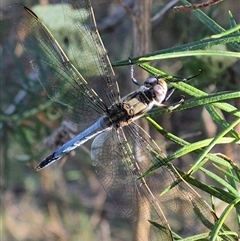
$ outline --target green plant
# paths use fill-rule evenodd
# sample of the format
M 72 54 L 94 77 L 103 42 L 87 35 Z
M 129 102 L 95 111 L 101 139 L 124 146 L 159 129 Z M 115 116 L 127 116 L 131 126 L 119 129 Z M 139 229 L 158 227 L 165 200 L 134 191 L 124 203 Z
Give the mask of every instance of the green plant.
M 240 93 L 239 89 L 230 91 L 221 91 L 209 94 L 185 82 L 186 80 L 177 78 L 169 75 L 162 71 L 147 64 L 148 62 L 172 58 L 182 58 L 188 56 L 207 56 L 214 59 L 214 56 L 222 56 L 229 59 L 228 63 L 232 64 L 240 59 L 240 31 L 239 33 L 240 25 L 237 25 L 231 13 L 229 11 L 229 23 L 230 29 L 225 30 L 200 10 L 196 10 L 192 12 L 200 21 L 214 33 L 211 37 L 186 44 L 162 50 L 136 57 L 131 59 L 133 64 L 137 64 L 152 75 L 158 75 L 166 79 L 170 85 L 192 98 L 187 100 L 180 107 L 173 111 L 182 111 L 191 108 L 202 106 L 206 109 L 214 122 L 218 126 L 219 132 L 214 138 L 205 139 L 192 143 L 190 143 L 167 131 L 151 118 L 152 117 L 163 114 L 170 111 L 166 109 L 153 109 L 146 118 L 151 125 L 168 140 L 175 143 L 181 148 L 164 158 L 161 158 L 161 162 L 153 166 L 142 175 L 149 175 L 162 165 L 162 163 L 167 163 L 183 156 L 189 153 L 197 153 L 196 161 L 187 173 L 178 169 L 178 171 L 187 182 L 207 193 L 213 197 L 215 197 L 227 203 L 227 205 L 216 224 L 209 237 L 201 234 L 182 240 L 216 240 L 219 231 L 230 212 L 235 208 L 236 216 L 235 220 L 240 228 L 240 206 L 239 185 L 240 181 L 239 168 L 238 164 L 224 155 L 217 153 L 211 153 L 211 150 L 217 145 L 235 145 L 238 156 L 240 153 L 239 147 L 240 141 L 240 135 L 234 129 L 240 122 L 240 110 L 227 102 L 240 98 Z M 209 177 L 217 183 L 217 186 L 212 185 L 208 185 L 194 178 L 193 174 L 198 171 Z M 229 230 L 222 236 L 223 240 L 237 240 L 238 234 Z M 114 61 L 113 66 L 120 66 L 129 64 L 128 60 L 115 62 Z M 226 48 L 222 49 L 215 48 L 220 45 L 228 45 L 235 51 L 228 51 Z M 229 123 L 223 116 L 227 114 L 233 117 Z M 206 163 L 210 163 L 213 168 L 209 170 L 203 167 Z M 182 2 L 187 5 L 187 0 Z M 219 114 L 219 111 L 225 114 Z

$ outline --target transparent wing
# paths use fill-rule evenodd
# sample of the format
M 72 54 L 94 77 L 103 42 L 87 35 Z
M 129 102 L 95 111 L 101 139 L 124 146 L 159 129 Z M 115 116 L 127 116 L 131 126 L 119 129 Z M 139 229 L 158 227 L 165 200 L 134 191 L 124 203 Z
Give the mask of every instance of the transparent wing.
M 185 229 L 184 231 L 192 234 L 197 233 L 201 230 L 212 230 L 216 217 L 213 211 L 203 199 L 185 182 L 180 177 L 176 170 L 171 164 L 161 163 L 161 156 L 164 156 L 152 139 L 145 140 L 146 133 L 134 123 L 117 131 L 113 130 L 102 134 L 95 139 L 92 146 L 92 158 L 99 178 L 102 184 L 110 196 L 124 215 L 132 219 L 134 226 L 141 225 L 150 229 L 148 236 L 140 236 L 144 240 L 172 240 L 171 231 L 165 216 L 166 213 L 168 217 L 176 223 L 177 219 L 175 215 L 171 218 L 172 214 L 176 214 L 180 216 L 179 223 Z M 154 164 L 159 164 L 160 167 L 153 173 L 141 179 L 137 179 Z M 160 230 L 150 224 L 148 219 L 160 225 Z M 173 185 L 172 189 L 161 196 L 160 195 L 165 189 Z M 174 230 L 174 223 L 170 223 L 170 227 Z M 140 216 L 137 215 L 140 209 Z M 137 216 L 141 218 L 136 220 Z
M 150 166 L 157 164 L 159 168 L 151 174 L 146 177 L 147 182 L 149 187 L 154 194 L 159 203 L 164 206 L 166 210 L 170 211 L 169 214 L 176 214 L 180 217 L 179 221 L 182 225 L 186 233 L 197 233 L 201 230 L 212 230 L 213 227 L 216 220 L 216 216 L 210 207 L 199 195 L 193 188 L 182 179 L 172 164 L 163 162 L 162 159 L 165 155 L 143 129 L 134 123 L 130 126 L 124 128 L 125 130 L 128 142 L 134 149 L 134 156 L 136 156 L 142 173 L 149 169 Z M 171 186 L 173 187 L 166 192 L 164 191 Z M 143 137 L 147 135 L 147 140 Z M 175 215 L 174 221 L 177 220 Z M 160 195 L 161 193 L 165 194 Z
M 26 51 L 33 69 L 45 91 L 63 115 L 70 120 L 76 123 L 83 122 L 89 124 L 93 123 L 97 119 L 105 112 L 108 104 L 105 104 L 101 98 L 92 88 L 70 61 L 47 28 L 39 19 L 35 14 L 25 7 L 17 5 L 16 7 L 16 13 L 18 16 L 16 19 L 16 28 L 17 34 Z M 102 54 L 103 50 L 98 48 L 98 55 Z M 87 56 L 82 56 L 81 61 L 86 61 Z M 102 77 L 93 75 L 92 78 L 97 79 Z M 101 78 L 111 78 L 105 76 Z M 103 90 L 107 92 L 109 90 L 105 89 Z M 110 73 L 111 77 L 114 73 Z M 90 33 L 86 33 L 87 36 Z
M 74 63 L 81 72 L 85 79 L 87 79 L 88 83 L 98 94 L 103 101 L 108 106 L 119 100 L 119 95 L 116 80 L 115 82 L 114 73 L 106 51 L 99 34 L 98 31 L 92 7 L 89 0 L 62 0 L 63 11 L 67 28 L 70 33 L 68 37 L 69 45 Z
M 138 174 L 136 169 L 136 158 L 132 155 L 129 143 L 126 141 L 126 137 L 122 129 L 117 130 L 113 129 L 112 130 L 104 133 L 95 138 L 92 147 L 91 156 L 99 179 L 108 194 L 124 215 L 131 220 L 135 229 L 139 231 L 140 230 L 145 232 L 138 234 L 143 241 L 152 240 L 150 241 L 164 240 L 168 241 L 172 240 L 171 232 L 167 220 L 166 220 L 158 202 L 149 188 L 141 180 L 137 180 Z M 150 224 L 149 220 L 153 221 L 161 225 L 161 230 Z M 149 183 L 147 179 L 145 183 Z M 140 225 L 140 229 L 136 228 Z

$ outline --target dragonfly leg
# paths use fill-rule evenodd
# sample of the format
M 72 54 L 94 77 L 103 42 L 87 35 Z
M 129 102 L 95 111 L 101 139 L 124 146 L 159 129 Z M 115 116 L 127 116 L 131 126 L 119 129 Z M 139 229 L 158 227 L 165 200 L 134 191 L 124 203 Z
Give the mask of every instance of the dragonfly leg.
M 130 57 L 128 58 L 130 65 L 131 63 L 131 71 L 130 69 L 131 73 L 131 78 L 132 82 L 138 86 L 139 88 L 141 85 L 134 77 L 133 71 L 134 72 L 132 61 Z
M 161 103 L 155 103 L 155 107 L 156 105 L 157 107 L 166 109 L 170 111 L 172 111 L 176 109 L 181 105 L 183 104 L 185 100 L 185 96 L 182 95 L 181 98 L 177 103 L 177 104 L 169 106 Z
M 167 106 L 167 109 L 171 111 L 175 110 L 176 109 L 181 105 L 183 104 L 185 100 L 185 96 L 182 95 L 180 100 L 178 101 L 176 105 L 172 106 Z

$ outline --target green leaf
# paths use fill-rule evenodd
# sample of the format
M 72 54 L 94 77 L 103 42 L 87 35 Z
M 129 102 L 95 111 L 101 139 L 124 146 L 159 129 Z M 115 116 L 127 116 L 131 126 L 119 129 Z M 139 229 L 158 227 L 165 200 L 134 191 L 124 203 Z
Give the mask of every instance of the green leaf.
M 199 169 L 208 176 L 215 180 L 215 181 L 219 183 L 224 187 L 228 189 L 228 190 L 236 196 L 238 196 L 239 195 L 237 190 L 233 188 L 230 184 L 214 173 L 213 172 L 206 169 L 202 167 Z
M 204 161 L 204 159 L 208 153 L 218 141 L 220 139 L 229 132 L 237 125 L 240 123 L 240 119 L 237 119 L 225 129 L 216 136 L 211 142 L 202 152 L 199 156 L 196 162 L 193 167 L 189 170 L 189 173 L 193 173 L 206 163 L 206 158 Z
M 234 35 L 221 37 L 221 38 L 214 39 L 214 38 L 205 39 L 198 41 L 169 48 L 143 55 L 131 59 L 132 64 L 137 64 L 149 62 L 155 60 L 167 59 L 179 57 L 194 56 L 204 55 L 209 56 L 213 56 L 213 55 L 217 56 L 234 57 L 239 58 L 240 56 L 239 52 L 223 51 L 219 51 L 203 50 L 201 49 L 209 48 L 216 45 L 231 43 L 239 43 L 240 41 L 240 34 L 236 34 Z M 128 58 L 127 60 L 119 61 L 112 63 L 112 66 L 123 66 L 128 65 L 130 64 Z M 240 46 L 239 49 L 240 51 Z
M 220 217 L 211 233 L 210 240 L 215 240 L 217 236 L 218 235 L 221 228 L 224 227 L 224 222 L 229 215 L 233 208 L 240 204 L 240 197 L 237 198 L 231 202 L 223 212 Z M 236 233 L 235 235 L 235 239 L 234 238 L 230 240 L 235 240 L 236 240 L 238 236 L 237 235 Z M 230 236 L 228 235 L 227 235 L 226 238 Z

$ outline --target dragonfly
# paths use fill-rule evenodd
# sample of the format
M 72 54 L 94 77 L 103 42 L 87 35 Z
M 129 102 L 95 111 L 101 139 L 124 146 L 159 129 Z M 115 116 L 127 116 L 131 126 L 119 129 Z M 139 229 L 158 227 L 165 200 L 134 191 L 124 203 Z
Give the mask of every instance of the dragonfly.
M 135 91 L 121 98 L 117 81 L 105 48 L 99 35 L 92 7 L 89 0 L 63 1 L 62 2 L 67 27 L 73 32 L 77 29 L 79 38 L 78 48 L 72 47 L 73 62 L 69 59 L 48 29 L 35 13 L 25 6 L 16 6 L 20 19 L 16 24 L 16 32 L 27 54 L 35 74 L 46 93 L 64 117 L 76 124 L 89 124 L 88 128 L 54 151 L 36 166 L 37 171 L 51 164 L 92 138 L 91 157 L 97 175 L 103 187 L 124 216 L 130 219 L 135 229 L 139 225 L 148 231 L 143 234 L 139 234 L 139 240 L 150 241 L 161 240 L 174 241 L 172 229 L 163 211 L 163 207 L 173 213 L 177 213 L 179 209 L 183 210 L 181 217 L 187 229 L 196 232 L 203 228 L 211 230 L 217 218 L 209 206 L 189 184 L 185 182 L 172 164 L 163 161 L 165 155 L 153 140 L 135 121 L 142 117 L 154 107 L 165 108 L 163 103 L 167 95 L 168 87 L 165 79 L 160 76 L 148 78 L 143 84 L 132 78 L 137 87 Z M 161 166 L 150 175 L 143 175 L 150 167 L 157 164 Z M 69 36 L 69 46 L 76 36 Z

